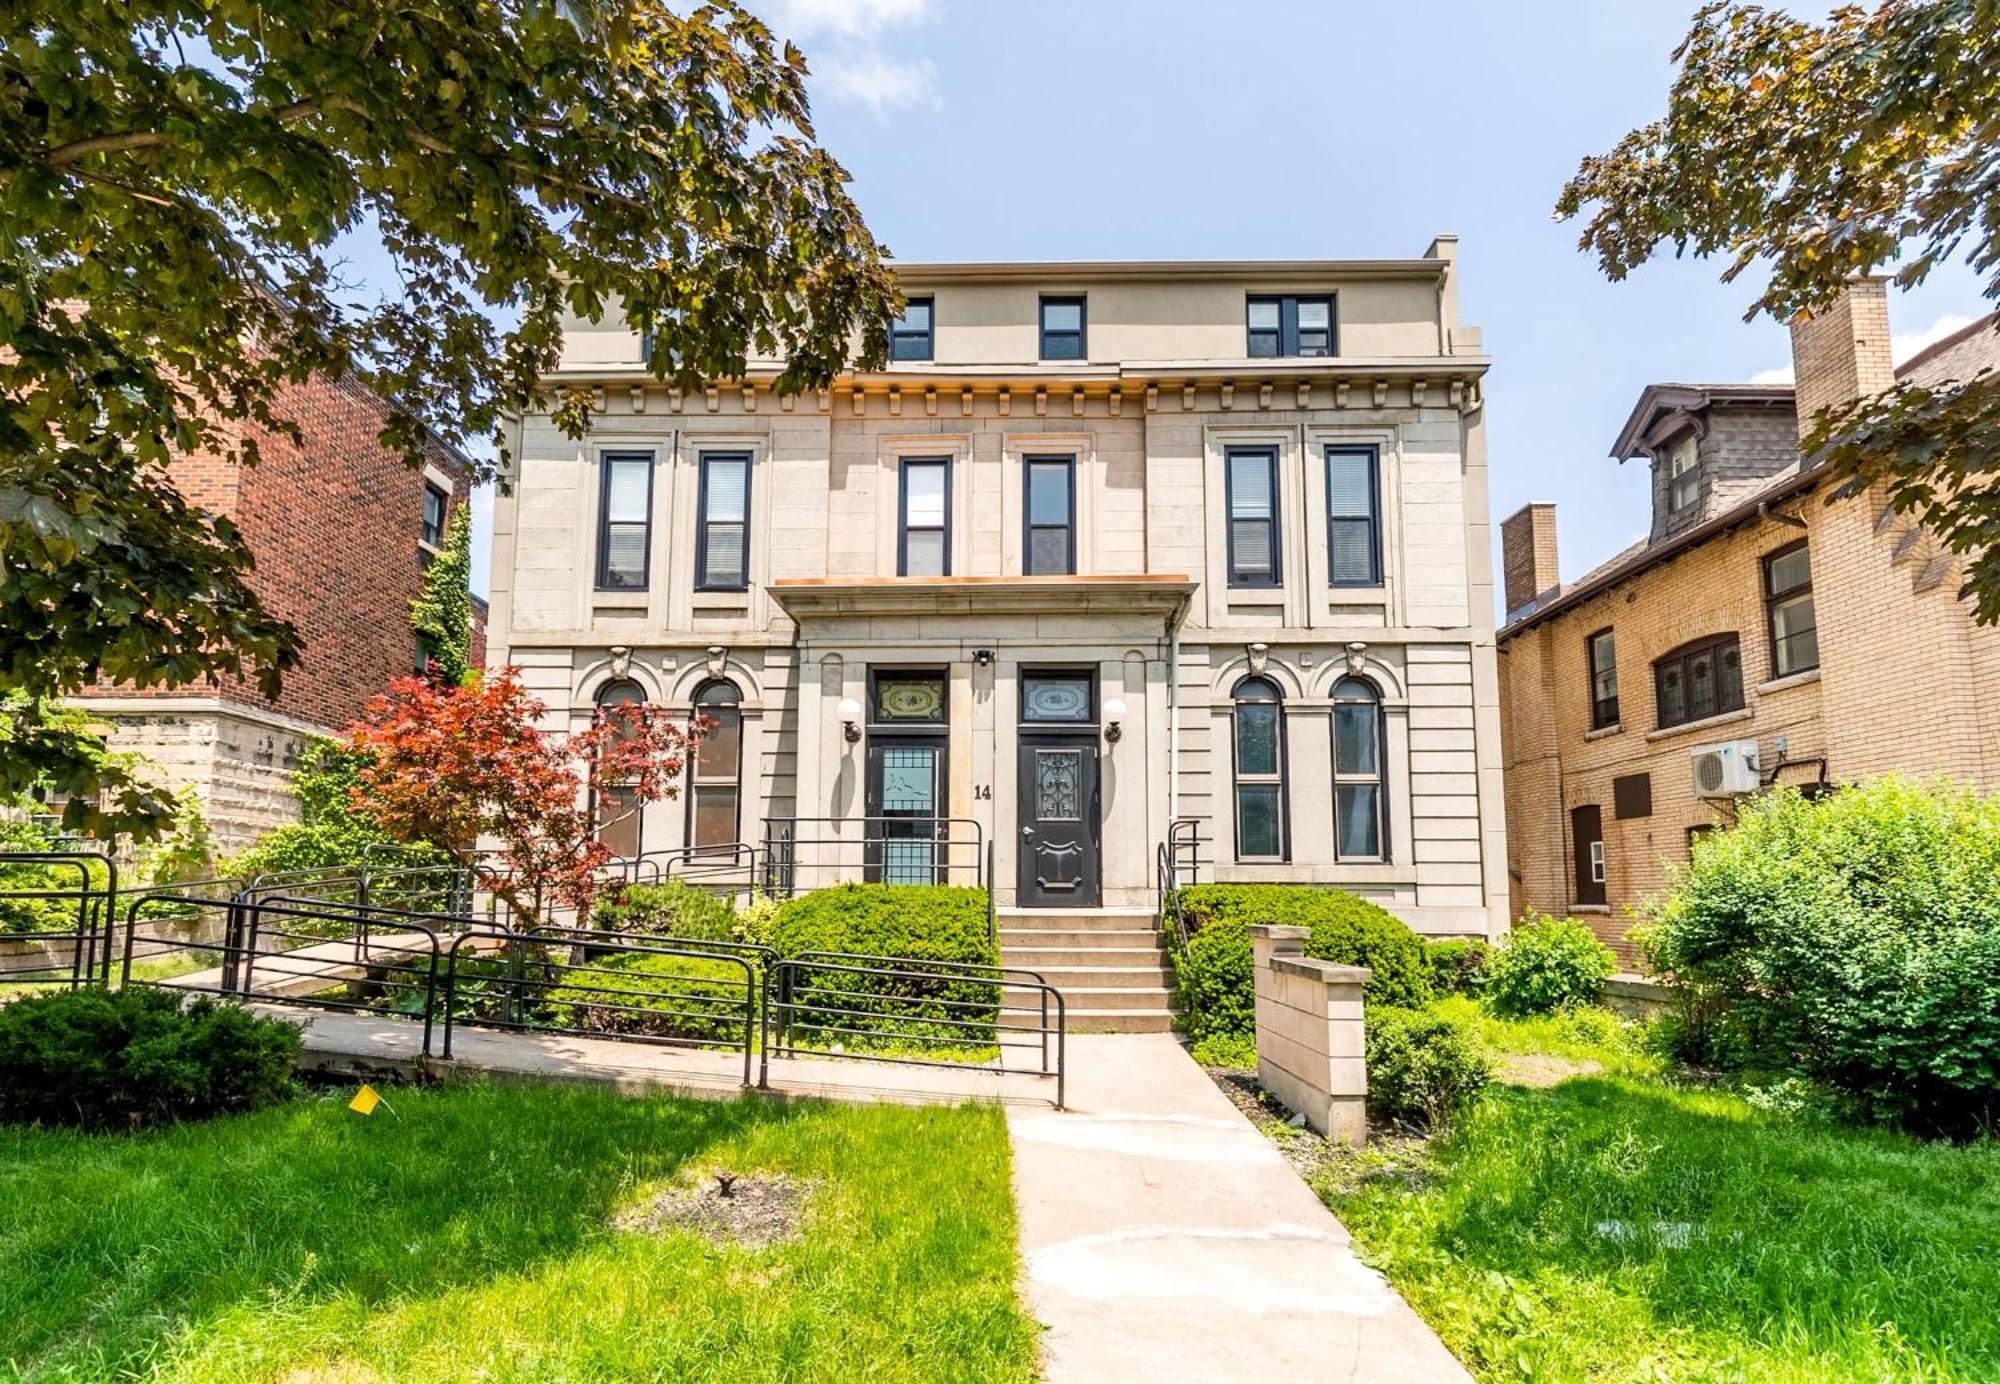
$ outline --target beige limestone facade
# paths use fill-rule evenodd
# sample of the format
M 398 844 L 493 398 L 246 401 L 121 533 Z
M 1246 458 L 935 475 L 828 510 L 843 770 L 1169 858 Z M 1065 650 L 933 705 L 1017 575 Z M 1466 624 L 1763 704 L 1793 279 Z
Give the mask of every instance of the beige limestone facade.
M 1557 581 L 1554 506 L 1528 505 L 1501 525 L 1508 619 L 1499 636 L 1509 828 L 1510 910 L 1584 917 L 1631 969 L 1642 961 L 1627 935 L 1647 899 L 1662 892 L 1700 834 L 1731 824 L 1746 797 L 1780 783 L 1813 790 L 1894 772 L 2000 787 L 2000 631 L 1974 624 L 1957 563 L 1924 529 L 1890 510 L 1879 492 L 1839 500 L 1798 450 L 1799 420 L 1893 384 L 1969 380 L 2000 363 L 1994 318 L 1979 322 L 1894 369 L 1884 285 L 1870 280 L 1820 317 L 1794 327 L 1795 387 L 1657 385 L 1645 390 L 1613 453 L 1650 465 L 1655 517 L 1648 537 L 1575 583 Z M 1750 784 L 1700 782 L 1722 745 L 1754 755 Z
M 654 380 L 632 330 L 573 320 L 554 384 L 584 388 L 594 403 L 588 435 L 569 438 L 542 415 L 518 420 L 510 486 L 495 509 L 491 661 L 516 665 L 559 729 L 584 726 L 602 702 L 636 697 L 718 722 L 681 796 L 631 814 L 600 804 L 606 839 L 622 854 L 684 869 L 692 853 L 776 851 L 801 885 L 850 876 L 971 883 L 971 861 L 984 857 L 1003 908 L 1151 908 L 1161 844 L 1199 833 L 1202 879 L 1336 884 L 1379 900 L 1426 933 L 1490 935 L 1506 925 L 1507 900 L 1480 335 L 1457 321 L 1456 243 L 1442 236 L 1418 259 L 1239 263 L 954 264 L 898 267 L 909 301 L 890 364 L 798 396 L 773 393 L 776 363 L 697 391 Z

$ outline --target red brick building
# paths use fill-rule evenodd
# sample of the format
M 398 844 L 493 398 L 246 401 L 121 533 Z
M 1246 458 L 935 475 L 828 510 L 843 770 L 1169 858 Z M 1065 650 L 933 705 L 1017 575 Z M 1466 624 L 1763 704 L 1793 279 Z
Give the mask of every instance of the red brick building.
M 434 444 L 415 470 L 377 438 L 386 416 L 384 402 L 359 380 L 318 380 L 290 389 L 279 410 L 301 427 L 301 441 L 258 430 L 259 464 L 247 467 L 202 454 L 175 463 L 174 478 L 188 501 L 235 521 L 256 559 L 250 582 L 271 611 L 295 625 L 305 643 L 301 665 L 286 677 L 282 695 L 269 701 L 247 682 L 171 689 L 100 688 L 77 702 L 112 725 L 116 747 L 144 754 L 170 785 L 198 787 L 220 847 L 232 850 L 298 814 L 287 780 L 309 738 L 343 728 L 394 677 L 412 672 L 418 656 L 408 608 L 458 506 L 468 502 L 470 462 L 454 449 Z M 484 622 L 475 606 L 474 661 L 483 660 Z

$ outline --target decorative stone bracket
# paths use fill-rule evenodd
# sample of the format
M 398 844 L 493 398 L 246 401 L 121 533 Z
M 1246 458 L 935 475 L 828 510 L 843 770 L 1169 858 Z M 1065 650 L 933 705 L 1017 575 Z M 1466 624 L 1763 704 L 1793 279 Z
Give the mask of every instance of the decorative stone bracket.
M 1259 1082 L 1284 1105 L 1302 1115 L 1311 1128 L 1336 1141 L 1359 1144 L 1366 1138 L 1366 1070 L 1364 1050 L 1362 989 L 1371 972 L 1365 967 L 1337 965 L 1304 957 L 1302 948 L 1309 929 L 1294 926 L 1256 925 L 1250 927 L 1254 958 L 1256 1040 Z

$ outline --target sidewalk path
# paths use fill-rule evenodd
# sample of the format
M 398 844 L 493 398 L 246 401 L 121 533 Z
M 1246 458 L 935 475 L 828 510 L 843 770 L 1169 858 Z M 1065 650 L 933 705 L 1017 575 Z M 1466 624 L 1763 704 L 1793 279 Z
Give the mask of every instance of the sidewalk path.
M 1355 1256 L 1346 1230 L 1169 1034 L 1071 1036 L 1069 1111 L 1008 1110 L 1020 1234 L 1030 1308 L 1048 1329 L 1042 1345 L 1046 1377 L 1052 1380 L 1284 1380 L 1389 1382 L 1468 1381 L 1470 1376 L 1402 1299 Z

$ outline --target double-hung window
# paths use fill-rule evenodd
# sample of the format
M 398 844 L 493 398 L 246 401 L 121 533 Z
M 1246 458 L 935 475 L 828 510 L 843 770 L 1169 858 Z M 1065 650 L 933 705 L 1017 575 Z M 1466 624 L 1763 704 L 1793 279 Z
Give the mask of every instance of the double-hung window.
M 1342 678 L 1333 689 L 1335 849 L 1337 859 L 1382 859 L 1385 855 L 1383 764 L 1385 756 L 1384 726 L 1379 693 L 1368 681 L 1352 676 Z
M 1286 853 L 1283 713 L 1279 690 L 1267 679 L 1254 676 L 1240 681 L 1232 691 L 1236 822 L 1236 853 L 1238 860 L 1284 860 Z
M 1587 642 L 1591 696 L 1591 730 L 1602 730 L 1619 724 L 1620 716 L 1614 630 L 1608 628 L 1589 635 Z
M 1081 296 L 1043 296 L 1040 301 L 1040 359 L 1061 361 L 1086 359 L 1086 299 Z
M 1382 583 L 1377 449 L 1367 446 L 1328 446 L 1325 453 L 1328 518 L 1328 579 L 1331 586 L 1375 587 Z
M 933 326 L 934 322 L 934 299 L 927 297 L 913 297 L 906 301 L 904 312 L 892 322 L 890 330 L 890 357 L 892 361 L 931 361 L 934 356 Z
M 950 511 L 950 475 L 948 458 L 907 458 L 901 462 L 899 506 L 900 512 L 898 566 L 899 575 L 932 577 L 950 575 L 949 515 Z
M 749 453 L 702 453 L 699 470 L 698 525 L 696 545 L 696 586 L 698 590 L 722 591 L 747 589 L 749 581 L 749 523 L 751 460 Z
M 592 781 L 595 834 L 599 842 L 619 858 L 634 859 L 642 853 L 643 803 L 634 783 L 601 779 L 593 766 Z M 642 715 L 647 698 L 638 684 L 628 679 L 609 682 L 597 695 L 597 716 L 600 722 L 618 718 L 612 734 L 623 741 L 641 729 L 635 718 Z
M 1277 587 L 1280 583 L 1277 450 L 1269 447 L 1229 449 L 1226 455 L 1228 520 L 1228 584 L 1233 587 Z
M 1333 301 L 1330 296 L 1252 295 L 1247 300 L 1248 355 L 1253 358 L 1299 357 L 1323 357 L 1333 354 Z
M 1073 457 L 1029 457 L 1025 458 L 1023 566 L 1024 575 L 1073 574 L 1076 569 L 1074 467 Z
M 704 684 L 693 697 L 693 714 L 708 724 L 696 746 L 689 769 L 689 845 L 698 848 L 728 847 L 739 838 L 739 805 L 743 723 L 740 690 L 728 680 L 715 680 Z
M 646 451 L 609 451 L 602 454 L 600 463 L 602 472 L 598 534 L 597 589 L 605 591 L 640 591 L 648 586 L 654 455 Z
M 442 488 L 427 482 L 423 491 L 420 533 L 421 542 L 432 548 L 441 548 L 444 542 L 448 507 L 448 495 Z
M 1681 438 L 1670 451 L 1668 465 L 1668 505 L 1670 513 L 1679 513 L 1695 503 L 1699 495 L 1701 474 L 1698 439 L 1691 434 Z
M 1656 719 L 1662 729 L 1741 709 L 1743 701 L 1739 643 L 1736 633 L 1713 636 L 1682 646 L 1655 663 Z
M 1771 676 L 1781 677 L 1814 669 L 1820 666 L 1808 549 L 1804 539 L 1767 556 L 1763 561 L 1771 654 Z

